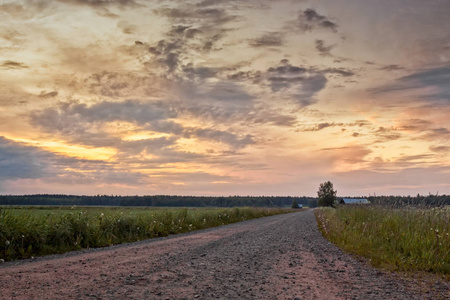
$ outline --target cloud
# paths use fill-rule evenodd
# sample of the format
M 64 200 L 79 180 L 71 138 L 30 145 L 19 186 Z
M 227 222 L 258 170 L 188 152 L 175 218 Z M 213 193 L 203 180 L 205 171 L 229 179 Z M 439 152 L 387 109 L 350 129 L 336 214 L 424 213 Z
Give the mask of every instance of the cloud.
M 405 68 L 401 66 L 394 64 L 385 66 L 379 68 L 380 70 L 391 71 L 404 70 Z
M 83 81 L 79 83 L 80 88 L 87 88 L 92 95 L 100 95 L 113 98 L 124 98 L 142 96 L 151 96 L 155 97 L 161 93 L 161 89 L 159 85 L 161 81 L 157 76 L 150 74 L 139 75 L 132 72 L 115 72 L 101 71 L 103 72 L 94 73 L 83 79 Z
M 379 143 L 391 141 L 396 140 L 402 137 L 402 134 L 395 129 L 392 128 L 380 127 L 378 129 L 373 131 L 372 134 L 378 139 L 373 143 Z
M 42 151 L 37 148 L 28 146 L 12 141 L 0 136 L 0 180 L 26 178 L 40 178 L 49 173 L 49 160 L 51 159 L 51 155 Z
M 353 71 L 341 68 L 328 68 L 321 71 L 324 73 L 331 74 L 335 74 L 339 75 L 343 77 L 349 77 L 357 75 L 353 72 Z
M 299 12 L 296 24 L 298 27 L 306 31 L 310 31 L 316 28 L 321 28 L 328 29 L 334 32 L 337 32 L 338 25 L 325 16 L 320 14 L 314 9 L 308 9 Z
M 446 154 L 450 153 L 450 146 L 431 146 L 430 149 L 431 151 L 442 154 Z
M 85 123 L 124 121 L 142 125 L 157 120 L 162 120 L 175 117 L 176 113 L 169 108 L 164 102 L 145 102 L 137 100 L 126 100 L 122 102 L 117 102 L 105 101 L 96 103 L 90 106 L 84 103 L 70 102 L 62 103 L 56 108 L 49 108 L 39 111 L 35 111 L 31 116 L 32 123 L 47 128 L 63 128 L 65 123 L 70 127 L 78 123 L 82 124 Z
M 238 16 L 234 15 L 230 15 L 225 9 L 221 8 L 199 8 L 195 6 L 185 5 L 186 6 L 175 8 L 169 8 L 167 7 L 153 10 L 155 13 L 166 17 L 170 19 L 176 23 L 193 24 L 197 24 L 200 28 L 206 30 L 208 26 L 215 28 L 221 25 L 237 20 Z
M 194 129 L 189 129 L 185 131 L 184 136 L 189 137 L 191 134 L 197 138 L 202 139 L 212 140 L 218 142 L 219 142 L 233 146 L 233 148 L 242 148 L 246 146 L 254 143 L 253 136 L 248 134 L 241 136 L 239 136 L 233 133 L 222 131 L 206 128 L 196 128 Z
M 56 91 L 48 92 L 42 91 L 39 96 L 41 98 L 52 98 L 58 96 L 58 92 Z
M 81 5 L 86 5 L 96 7 L 108 6 L 112 5 L 127 6 L 135 6 L 137 5 L 136 1 L 132 0 L 57 0 L 57 1 L 65 3 Z
M 38 126 L 51 133 L 57 133 L 72 142 L 80 143 L 91 146 L 104 147 L 113 147 L 122 151 L 126 150 L 131 154 L 139 153 L 145 150 L 167 156 L 162 150 L 166 151 L 168 146 L 174 146 L 176 141 L 180 138 L 196 138 L 225 144 L 237 149 L 254 143 L 252 135 L 240 135 L 236 133 L 197 127 L 185 127 L 171 120 L 179 115 L 182 110 L 178 110 L 163 102 L 146 102 L 134 100 L 127 100 L 123 102 L 113 102 L 105 101 L 90 105 L 70 102 L 61 104 L 56 108 L 49 108 L 33 112 L 30 117 L 32 125 Z M 156 139 L 144 139 L 137 142 L 124 141 L 120 138 L 105 131 L 106 123 L 117 121 L 129 122 L 137 126 L 134 130 L 148 130 L 172 135 L 168 137 L 163 137 Z M 223 100 L 228 101 L 227 94 Z
M 335 181 L 341 186 L 346 186 L 349 192 L 357 185 L 359 190 L 368 193 L 372 193 L 376 192 L 377 195 L 391 195 L 396 194 L 405 195 L 427 194 L 430 192 L 435 193 L 438 191 L 449 189 L 448 176 L 450 172 L 450 168 L 446 166 L 431 166 L 429 167 L 414 167 L 404 168 L 400 170 L 392 171 L 361 170 L 338 173 Z
M 293 66 L 286 60 L 282 60 L 279 67 L 272 67 L 267 70 L 266 77 L 270 87 L 273 92 L 281 92 L 279 91 L 287 92 L 294 98 L 299 105 L 303 107 L 315 103 L 315 95 L 324 88 L 327 82 L 327 79 L 323 73 L 313 68 L 307 69 L 303 67 Z
M 9 180 L 8 185 L 15 181 L 28 179 L 46 183 L 77 184 L 91 184 L 94 182 L 99 185 L 104 184 L 143 184 L 145 176 L 140 173 L 135 171 L 123 170 L 113 164 L 97 160 L 91 160 L 79 159 L 56 154 L 31 146 L 0 137 L 0 181 Z M 55 191 L 47 190 L 51 193 Z
M 117 27 L 122 30 L 123 33 L 126 34 L 133 34 L 136 32 L 137 28 L 137 26 L 133 25 L 126 21 L 122 20 L 117 23 Z
M 20 69 L 29 68 L 23 63 L 14 61 L 6 60 L 8 61 L 4 61 L 0 66 L 0 68 L 5 69 Z
M 327 128 L 336 127 L 341 127 L 343 131 L 347 129 L 344 127 L 366 127 L 370 125 L 370 123 L 364 120 L 355 120 L 357 121 L 347 123 L 339 122 L 325 122 L 319 123 L 312 125 L 308 125 L 299 131 L 309 132 L 313 132 L 322 130 Z M 356 137 L 360 135 L 359 133 L 355 133 L 351 136 Z
M 219 82 L 211 84 L 206 86 L 202 92 L 198 93 L 198 97 L 206 99 L 218 101 L 223 104 L 241 105 L 245 105 L 255 97 L 246 91 L 243 87 L 236 83 L 232 82 L 224 81 Z
M 325 46 L 325 42 L 322 40 L 316 40 L 315 42 L 315 46 L 316 48 L 319 52 L 321 56 L 332 56 L 330 52 L 335 46 L 333 45 L 329 46 Z
M 403 91 L 414 91 L 418 98 L 425 100 L 440 101 L 450 101 L 450 85 L 448 84 L 450 81 L 450 66 L 443 66 L 443 67 L 421 70 L 410 75 L 398 78 L 393 84 L 390 84 L 369 90 L 371 92 L 375 94 L 379 94 Z M 428 91 L 420 93 L 418 93 L 418 89 L 428 89 L 433 88 L 433 92 Z
M 278 32 L 271 32 L 265 34 L 258 38 L 252 39 L 249 41 L 249 45 L 256 48 L 263 47 L 279 47 L 283 45 L 284 43 L 282 33 Z

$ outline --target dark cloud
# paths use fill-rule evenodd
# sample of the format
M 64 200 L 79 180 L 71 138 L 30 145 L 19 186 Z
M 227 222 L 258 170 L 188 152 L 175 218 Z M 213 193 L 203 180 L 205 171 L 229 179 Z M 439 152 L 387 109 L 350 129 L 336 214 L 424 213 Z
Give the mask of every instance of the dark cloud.
M 300 28 L 306 31 L 310 31 L 316 28 L 323 28 L 332 30 L 333 32 L 337 32 L 338 25 L 334 22 L 333 22 L 325 16 L 320 14 L 314 9 L 307 9 L 303 11 L 300 11 L 297 20 L 296 25 Z
M 315 42 L 315 46 L 316 48 L 319 52 L 321 56 L 332 56 L 330 52 L 335 46 L 334 45 L 326 46 L 325 47 L 325 42 L 322 40 L 316 40 Z
M 437 153 L 450 153 L 450 146 L 434 146 L 430 147 L 430 150 Z
M 323 122 L 325 123 L 321 123 L 314 125 L 314 126 L 303 129 L 302 131 L 308 132 L 309 131 L 313 131 L 313 132 L 322 130 L 326 128 L 339 126 L 343 126 L 345 124 L 343 123 L 337 123 Z
M 347 123 L 337 122 L 339 123 L 333 122 L 325 122 L 316 124 L 312 126 L 309 125 L 300 130 L 301 131 L 309 132 L 312 131 L 319 131 L 326 128 L 335 127 L 342 127 L 341 131 L 345 131 L 347 130 L 343 127 L 361 127 L 368 126 L 371 124 L 370 123 L 364 120 L 355 120 L 357 121 Z M 360 135 L 361 134 L 355 132 L 353 135 L 355 137 Z
M 12 141 L 0 136 L 0 180 L 12 179 L 35 178 L 40 178 L 46 175 L 48 171 L 49 160 L 51 155 L 42 151 L 37 148 L 28 146 Z
M 150 74 L 140 76 L 132 72 L 112 72 L 104 71 L 102 72 L 94 73 L 84 79 L 81 84 L 89 90 L 89 92 L 95 95 L 100 95 L 114 98 L 117 97 L 136 97 L 136 95 L 149 95 L 156 96 L 159 92 L 158 79 Z
M 0 68 L 7 69 L 18 69 L 29 68 L 23 63 L 14 61 L 6 60 L 8 61 L 4 61 L 0 66 Z
M 202 1 L 198 3 L 197 2 L 197 6 L 202 7 L 215 6 L 213 5 L 221 4 L 225 1 L 222 0 L 204 0 Z
M 197 128 L 193 129 L 187 129 L 184 134 L 187 138 L 191 135 L 195 136 L 196 138 L 210 140 L 230 145 L 236 148 L 242 148 L 246 146 L 254 143 L 253 137 L 250 135 L 239 136 L 236 134 L 228 132 L 217 130 L 206 128 Z
M 197 93 L 197 97 L 203 99 L 219 101 L 222 105 L 225 104 L 229 104 L 241 106 L 246 105 L 255 98 L 241 87 L 241 86 L 233 82 L 223 81 L 216 83 L 207 85 L 202 92 Z
M 191 64 L 187 64 L 189 65 L 183 67 L 183 71 L 189 79 L 194 79 L 198 78 L 203 79 L 216 77 L 219 71 L 220 73 L 221 69 L 216 68 L 202 67 L 195 67 Z
M 239 72 L 234 72 L 230 73 L 227 75 L 227 79 L 241 82 L 242 81 L 249 81 L 253 83 L 253 84 L 257 84 L 261 82 L 263 73 L 259 71 L 237 71 Z
M 441 100 L 450 101 L 450 66 L 444 66 L 444 67 L 422 70 L 407 76 L 401 77 L 394 82 L 395 83 L 368 90 L 375 94 L 379 94 L 391 92 L 404 91 L 414 91 L 416 96 L 425 100 L 433 100 L 437 101 Z M 422 89 L 430 88 L 434 88 L 436 92 L 419 93 L 418 89 Z
M 345 77 L 349 77 L 357 75 L 353 72 L 353 71 L 341 68 L 329 68 L 322 70 L 323 73 L 334 74 L 341 75 L 339 76 Z
M 121 151 L 124 152 L 128 155 L 133 155 L 142 153 L 144 151 L 147 153 L 157 154 L 157 153 L 161 154 L 162 151 L 169 151 L 168 147 L 174 146 L 175 142 L 177 141 L 177 137 L 158 137 L 160 138 L 144 139 L 132 141 L 121 141 L 117 148 Z
M 259 48 L 260 47 L 279 47 L 283 45 L 284 43 L 283 37 L 282 33 L 278 32 L 269 32 L 271 33 L 267 33 L 262 36 L 258 38 L 253 39 L 249 41 L 249 45 L 253 47 Z
M 290 127 L 294 127 L 297 123 L 297 119 L 295 116 L 279 114 L 279 113 L 268 111 L 270 112 L 262 112 L 257 115 L 252 117 L 251 122 L 258 124 L 265 124 L 277 126 Z
M 199 8 L 195 6 L 185 5 L 187 6 L 176 8 L 169 8 L 167 7 L 159 9 L 154 10 L 155 13 L 166 17 L 178 23 L 191 24 L 198 24 L 202 28 L 206 28 L 209 24 L 209 26 L 216 27 L 237 20 L 238 16 L 234 15 L 230 15 L 225 9 L 219 8 Z
M 172 27 L 172 29 L 166 34 L 169 36 L 177 37 L 181 37 L 189 39 L 195 38 L 195 36 L 203 32 L 199 29 L 193 28 L 192 24 L 188 26 L 180 25 L 176 25 Z
M 109 163 L 97 160 L 93 160 L 79 159 L 56 154 L 42 150 L 38 148 L 18 143 L 0 136 L 0 182 L 6 180 L 33 179 L 38 179 L 48 183 L 77 184 L 91 184 L 94 182 L 105 184 L 134 184 L 143 183 L 144 176 L 138 172 L 132 172 L 128 170 L 123 170 Z
M 67 3 L 81 5 L 87 5 L 95 7 L 110 6 L 110 5 L 131 6 L 135 6 L 137 5 L 136 1 L 132 0 L 56 0 L 60 2 Z
M 282 60 L 279 67 L 272 67 L 267 70 L 266 77 L 270 87 L 273 92 L 286 91 L 290 91 L 290 95 L 294 97 L 299 105 L 303 107 L 315 103 L 314 97 L 318 92 L 324 88 L 327 82 L 327 79 L 323 73 L 312 68 L 308 69 L 301 67 L 292 65 L 286 60 Z
M 144 102 L 136 100 L 128 100 L 121 102 L 107 102 L 109 101 L 100 102 L 90 106 L 84 103 L 78 103 L 74 102 L 62 103 L 57 107 L 48 108 L 40 111 L 35 111 L 31 116 L 31 123 L 52 130 L 56 130 L 64 132 L 75 130 L 84 124 L 89 123 L 119 121 L 124 121 L 142 125 L 149 123 L 153 121 L 162 120 L 175 117 L 176 113 L 169 108 L 162 102 Z
M 58 94 L 58 92 L 57 91 L 47 92 L 44 91 L 40 93 L 39 97 L 44 98 L 52 98 L 57 96 Z
M 164 40 L 160 40 L 155 46 L 147 48 L 149 52 L 154 55 L 156 62 L 161 66 L 166 69 L 168 73 L 174 73 L 178 69 L 181 62 L 180 57 L 183 52 L 184 46 L 185 48 L 185 43 L 181 40 L 177 39 L 177 40 L 170 41 Z
M 373 143 L 382 143 L 390 141 L 396 140 L 402 137 L 401 133 L 396 130 L 397 129 L 383 127 L 379 127 L 379 128 L 375 130 L 372 132 L 373 136 L 377 138 L 377 140 Z
M 391 71 L 404 70 L 405 68 L 401 66 L 394 64 L 393 65 L 389 65 L 379 68 L 380 70 Z
M 128 100 L 123 102 L 102 102 L 89 106 L 85 104 L 73 103 L 62 103 L 56 108 L 49 108 L 39 111 L 35 111 L 31 116 L 31 123 L 44 129 L 50 133 L 57 133 L 70 141 L 91 146 L 104 147 L 114 147 L 121 150 L 130 150 L 130 152 L 141 152 L 145 149 L 166 156 L 161 152 L 157 152 L 156 148 L 161 150 L 173 145 L 180 137 L 206 139 L 221 143 L 227 144 L 234 148 L 241 148 L 253 143 L 252 136 L 248 135 L 240 136 L 239 134 L 206 128 L 185 127 L 171 120 L 178 115 L 175 109 L 162 102 L 145 102 L 134 100 Z M 124 141 L 104 131 L 102 127 L 106 122 L 123 121 L 136 124 L 142 130 L 149 130 L 172 135 L 158 139 L 145 139 L 137 142 Z

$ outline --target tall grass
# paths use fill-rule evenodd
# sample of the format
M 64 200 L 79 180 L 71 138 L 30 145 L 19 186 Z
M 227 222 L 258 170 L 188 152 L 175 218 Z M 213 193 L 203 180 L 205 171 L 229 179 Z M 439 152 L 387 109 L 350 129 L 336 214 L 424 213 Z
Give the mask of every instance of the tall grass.
M 106 208 L 86 209 L 74 208 L 70 210 L 65 209 L 13 208 L 0 208 L 0 259 L 11 260 L 49 254 L 61 253 L 73 250 L 95 247 L 101 247 L 128 242 L 180 233 L 242 221 L 287 212 L 287 210 L 258 208 L 204 209 L 114 209 Z
M 375 266 L 382 267 L 393 270 L 406 271 L 426 271 L 450 276 L 450 207 L 432 208 L 416 208 L 406 207 L 399 209 L 388 207 L 365 205 L 349 205 L 347 206 L 340 206 L 336 209 L 330 208 L 322 208 L 315 211 L 320 230 L 325 237 L 340 247 L 352 253 L 369 258 L 371 263 Z

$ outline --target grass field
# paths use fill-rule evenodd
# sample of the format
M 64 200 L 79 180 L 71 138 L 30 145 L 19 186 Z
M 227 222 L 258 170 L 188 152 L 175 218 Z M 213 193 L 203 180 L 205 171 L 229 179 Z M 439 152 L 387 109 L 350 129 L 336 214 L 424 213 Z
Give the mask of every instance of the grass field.
M 170 234 L 181 233 L 272 215 L 284 213 L 290 211 L 285 209 L 253 208 L 134 208 L 99 207 L 22 207 L 0 207 L 0 259 L 11 260 L 43 255 L 59 253 L 86 248 L 100 247 L 158 237 L 166 236 Z
M 336 209 L 330 208 L 321 208 L 315 210 L 320 229 L 323 235 L 332 242 L 349 252 L 368 258 L 374 266 L 400 271 L 423 271 L 442 274 L 448 278 L 450 277 L 450 207 L 432 208 L 414 208 L 408 207 L 397 209 L 387 207 L 367 205 L 348 205 L 340 206 Z

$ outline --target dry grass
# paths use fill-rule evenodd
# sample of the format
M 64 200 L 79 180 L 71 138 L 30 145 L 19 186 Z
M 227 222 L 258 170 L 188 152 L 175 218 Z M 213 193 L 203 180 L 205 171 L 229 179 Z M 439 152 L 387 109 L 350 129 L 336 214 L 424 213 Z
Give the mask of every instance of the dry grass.
M 430 208 L 415 208 L 407 207 L 396 209 L 389 207 L 366 205 L 349 205 L 347 206 L 340 206 L 336 209 L 330 208 L 322 208 L 315 211 L 320 230 L 325 237 L 348 252 L 368 258 L 373 265 L 391 270 L 412 272 L 421 271 L 442 274 L 448 278 L 450 277 L 450 207 Z

